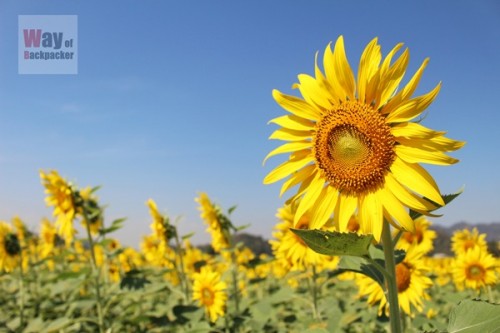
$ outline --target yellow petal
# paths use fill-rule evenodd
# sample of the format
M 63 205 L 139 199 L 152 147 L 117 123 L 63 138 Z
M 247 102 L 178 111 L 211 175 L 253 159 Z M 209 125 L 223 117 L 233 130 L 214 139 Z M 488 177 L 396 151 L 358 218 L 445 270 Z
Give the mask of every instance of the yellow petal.
M 287 191 L 291 188 L 299 184 L 300 183 L 309 183 L 310 181 L 311 180 L 307 181 L 305 180 L 310 177 L 312 180 L 313 171 L 314 173 L 315 166 L 311 164 L 306 166 L 298 171 L 294 172 L 290 177 L 289 179 L 284 182 L 280 191 L 280 197 Z
M 379 191 L 378 190 L 377 195 L 383 204 L 383 208 L 392 222 L 394 219 L 398 222 L 399 226 L 398 228 L 402 228 L 413 233 L 415 229 L 414 222 L 409 215 L 407 209 L 402 205 L 401 201 L 397 199 L 392 192 L 386 189 L 383 189 Z
M 286 115 L 282 116 L 272 119 L 267 123 L 273 123 L 285 128 L 301 131 L 309 131 L 314 129 L 315 123 L 309 120 L 293 115 Z
M 381 59 L 381 51 L 380 45 L 377 44 L 378 39 L 374 38 L 367 46 L 363 52 L 360 61 L 358 68 L 358 78 L 357 83 L 358 99 L 363 103 L 367 102 L 370 105 L 371 101 L 366 101 L 366 90 L 368 83 L 377 72 Z
M 338 95 L 351 100 L 355 100 L 355 81 L 353 73 L 346 56 L 344 46 L 343 36 L 339 36 L 335 44 L 333 54 L 331 54 L 330 47 L 328 46 L 327 51 L 325 50 L 324 66 L 328 81 L 329 81 L 331 86 L 336 88 L 340 88 L 342 92 L 338 94 Z
M 410 164 L 398 158 L 396 158 L 391 167 L 391 171 L 394 177 L 399 183 L 403 184 L 412 191 L 430 199 L 434 202 L 442 206 L 444 205 L 438 186 L 430 174 L 418 164 Z
M 397 181 L 391 173 L 388 173 L 385 179 L 386 186 L 398 199 L 401 202 L 406 206 L 412 209 L 416 210 L 425 211 L 429 211 L 437 208 L 430 202 L 415 195 L 408 190 Z
M 264 165 L 267 160 L 267 159 L 273 156 L 280 154 L 292 152 L 311 148 L 311 142 L 307 141 L 301 141 L 297 142 L 290 142 L 282 145 L 276 148 L 269 153 L 265 158 L 263 162 Z
M 366 195 L 362 196 L 360 201 L 360 205 L 358 209 L 359 213 L 359 222 L 362 229 L 363 233 L 368 233 L 373 234 L 374 238 L 379 241 L 381 236 L 383 223 L 383 217 L 382 204 L 376 194 L 377 193 L 367 193 Z
M 307 157 L 299 159 L 286 161 L 278 166 L 274 169 L 266 176 L 264 180 L 264 184 L 268 184 L 273 183 L 290 175 L 294 172 L 300 169 L 315 159 L 311 156 L 307 156 Z
M 458 161 L 457 159 L 450 157 L 443 153 L 438 151 L 429 151 L 412 147 L 401 145 L 396 145 L 394 149 L 398 157 L 405 161 L 409 163 L 425 163 L 439 165 L 449 165 L 457 163 Z
M 342 95 L 338 95 L 338 89 L 334 89 L 326 78 L 321 71 L 317 63 L 318 53 L 316 53 L 315 62 L 315 76 L 318 87 L 320 89 L 325 93 L 331 105 L 337 102 L 342 99 L 343 99 Z
M 305 100 L 311 104 L 316 105 L 320 107 L 325 110 L 330 109 L 332 104 L 327 93 L 319 86 L 317 81 L 312 77 L 306 74 L 298 74 L 299 83 L 297 86 Z
M 320 172 L 317 172 L 308 187 L 308 188 L 298 206 L 294 218 L 294 227 L 303 215 L 315 205 L 318 198 L 321 193 L 325 183 L 321 176 Z
M 313 106 L 309 104 L 305 101 L 297 97 L 283 94 L 277 90 L 275 88 L 272 92 L 273 97 L 280 106 L 291 113 L 303 118 L 314 120 L 318 120 L 321 115 L 320 111 Z
M 442 130 L 441 132 L 432 130 L 418 123 L 410 122 L 405 123 L 397 124 L 391 128 L 391 133 L 396 137 L 404 137 L 412 139 L 429 139 L 445 134 Z
M 432 102 L 435 98 L 439 92 L 441 84 L 438 84 L 433 90 L 426 94 L 409 100 L 401 104 L 387 115 L 386 122 L 390 123 L 395 122 L 403 122 L 411 120 L 422 113 Z
M 403 102 L 407 101 L 412 95 L 416 89 L 419 83 L 424 70 L 429 62 L 429 58 L 426 58 L 420 67 L 410 80 L 406 86 L 398 93 L 383 107 L 382 112 L 384 114 L 390 113 L 396 107 Z
M 385 61 L 381 68 L 380 77 L 379 89 L 380 93 L 377 99 L 375 107 L 377 109 L 381 106 L 387 103 L 388 99 L 392 97 L 403 77 L 409 62 L 409 53 L 407 48 L 403 53 L 395 62 L 390 68 L 385 69 Z M 393 49 L 395 50 L 399 49 L 398 45 Z
M 325 186 L 322 191 L 320 195 L 316 205 L 313 206 L 312 215 L 312 221 L 310 225 L 310 229 L 318 229 L 322 227 L 326 223 L 333 212 L 335 207 L 338 195 L 338 191 L 331 186 Z
M 275 131 L 270 135 L 269 139 L 273 139 L 285 141 L 303 141 L 309 139 L 311 139 L 312 135 L 312 131 L 300 131 L 284 128 L 279 128 L 279 129 Z
M 350 219 L 354 213 L 357 207 L 358 202 L 358 198 L 354 196 L 350 196 L 340 193 L 338 197 L 337 203 L 334 216 L 335 223 L 338 227 L 340 232 L 344 232 L 347 231 L 347 226 Z

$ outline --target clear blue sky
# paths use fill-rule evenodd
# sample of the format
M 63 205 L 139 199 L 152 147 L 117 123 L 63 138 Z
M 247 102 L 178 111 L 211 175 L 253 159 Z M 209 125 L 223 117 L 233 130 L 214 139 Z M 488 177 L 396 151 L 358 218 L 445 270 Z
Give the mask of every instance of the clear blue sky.
M 262 179 L 282 158 L 273 158 L 263 168 L 262 161 L 266 154 L 280 143 L 266 139 L 276 127 L 266 122 L 285 113 L 270 96 L 273 87 L 293 95 L 291 87 L 299 73 L 313 74 L 314 55 L 341 34 L 345 37 L 347 57 L 356 68 L 363 47 L 377 35 L 384 55 L 398 42 L 404 42 L 411 54 L 409 77 L 427 56 L 431 59 L 417 93 L 425 93 L 442 80 L 442 90 L 423 123 L 436 130 L 448 130 L 448 137 L 467 141 L 467 146 L 452 155 L 462 161 L 452 167 L 428 167 L 445 194 L 465 186 L 465 193 L 441 212 L 444 216 L 432 222 L 446 225 L 463 220 L 471 222 L 500 222 L 499 166 L 500 162 L 499 106 L 500 86 L 500 5 L 499 1 L 299 1 L 0 1 L 0 218 L 7 221 L 17 214 L 36 230 L 42 216 L 51 216 L 51 210 L 45 206 L 43 189 L 38 176 L 39 169 L 57 169 L 61 174 L 81 186 L 103 185 L 98 193 L 103 204 L 107 204 L 106 217 L 108 222 L 117 217 L 128 217 L 125 228 L 116 235 L 125 243 L 137 245 L 142 235 L 149 233 L 150 220 L 145 201 L 153 197 L 161 211 L 173 217 L 183 216 L 179 226 L 182 233 L 196 232 L 195 242 L 207 240 L 194 200 L 200 190 L 226 208 L 238 204 L 232 220 L 238 225 L 251 224 L 249 231 L 269 238 L 276 222 L 275 211 L 284 201 L 278 197 L 280 185 L 262 186 Z M 17 64 L 18 40 L 18 15 L 78 15 L 78 75 L 19 75 Z

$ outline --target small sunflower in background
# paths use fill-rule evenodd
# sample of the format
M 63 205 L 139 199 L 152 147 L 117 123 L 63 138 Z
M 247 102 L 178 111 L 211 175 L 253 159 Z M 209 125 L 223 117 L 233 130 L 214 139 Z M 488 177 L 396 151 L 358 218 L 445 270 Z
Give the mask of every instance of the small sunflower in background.
M 20 255 L 22 250 L 21 245 L 19 239 L 17 235 L 9 224 L 5 222 L 0 222 L 0 271 L 10 272 L 14 270 L 20 263 Z
M 497 260 L 490 254 L 479 247 L 475 247 L 458 255 L 455 259 L 452 268 L 453 281 L 458 290 L 462 290 L 466 288 L 475 290 L 479 292 L 483 288 L 497 284 L 497 277 L 496 272 L 497 268 Z
M 414 245 L 408 248 L 404 260 L 396 265 L 396 278 L 398 293 L 399 304 L 404 313 L 413 318 L 415 314 L 414 311 L 423 312 L 423 300 L 430 297 L 425 291 L 432 286 L 432 280 L 427 276 L 428 270 L 423 259 L 424 253 Z M 378 311 L 379 317 L 383 314 L 389 317 L 389 305 L 385 296 L 384 291 L 380 285 L 371 278 L 364 275 L 358 274 L 355 281 L 359 289 L 359 295 L 368 297 L 367 300 L 370 305 L 379 304 Z
M 430 229 L 430 227 L 432 224 L 426 217 L 422 216 L 415 220 L 415 232 L 409 232 L 407 231 L 403 232 L 396 246 L 396 248 L 405 250 L 414 245 L 420 249 L 424 253 L 428 253 L 434 249 L 433 242 L 437 235 L 435 231 Z
M 45 188 L 46 197 L 45 199 L 46 205 L 54 207 L 53 215 L 57 218 L 56 223 L 58 230 L 58 234 L 63 237 L 67 245 L 71 243 L 76 233 L 73 223 L 76 214 L 76 210 L 74 199 L 74 191 L 70 183 L 61 177 L 57 171 L 53 170 L 49 172 L 40 171 L 40 177 Z
M 473 228 L 473 230 L 466 229 L 455 231 L 451 239 L 451 243 L 452 251 L 457 255 L 464 253 L 471 249 L 478 248 L 487 253 L 488 249 L 486 239 L 486 234 L 479 234 L 477 228 Z
M 152 223 L 150 224 L 150 228 L 152 231 L 154 236 L 158 239 L 165 239 L 166 235 L 166 230 L 164 218 L 160 213 L 154 200 L 152 199 L 148 199 L 146 203 L 149 209 L 150 214 L 152 218 Z
M 280 221 L 275 227 L 275 231 L 273 234 L 274 239 L 269 241 L 274 255 L 278 264 L 282 265 L 287 271 L 302 271 L 313 266 L 320 270 L 331 263 L 332 269 L 336 267 L 337 261 L 333 257 L 320 254 L 310 249 L 302 239 L 290 230 L 290 228 L 303 229 L 309 229 L 311 220 L 308 213 L 304 214 L 297 224 L 293 225 L 294 217 L 299 203 L 295 202 L 291 204 L 286 204 L 278 210 L 277 216 Z
M 225 315 L 225 306 L 227 299 L 227 295 L 226 291 L 227 287 L 225 282 L 221 280 L 221 276 L 218 272 L 212 271 L 209 267 L 205 266 L 201 268 L 200 273 L 193 273 L 193 300 L 198 301 L 199 305 L 204 307 L 211 322 L 215 322 L 220 317 Z
M 274 89 L 273 96 L 277 103 L 290 113 L 269 121 L 280 126 L 269 138 L 288 142 L 270 152 L 265 159 L 278 154 L 289 154 L 289 159 L 272 170 L 264 179 L 265 185 L 289 178 L 282 185 L 281 194 L 300 184 L 299 189 L 292 199 L 302 198 L 293 222 L 295 226 L 307 211 L 311 216 L 310 229 L 317 229 L 324 225 L 333 213 L 335 225 L 340 232 L 345 232 L 350 218 L 356 211 L 362 233 L 372 234 L 376 240 L 380 241 L 384 217 L 396 228 L 413 232 L 416 227 L 406 208 L 425 214 L 445 204 L 436 183 L 432 177 L 420 164 L 450 165 L 459 161 L 445 154 L 461 148 L 465 143 L 445 138 L 445 132 L 432 130 L 422 125 L 417 119 L 435 99 L 440 89 L 440 84 L 426 94 L 412 98 L 429 59 L 426 59 L 404 87 L 399 87 L 409 63 L 408 48 L 395 58 L 403 44 L 396 45 L 383 60 L 377 37 L 366 46 L 360 60 L 356 79 L 347 59 L 344 48 L 344 40 L 341 35 L 337 40 L 333 51 L 327 45 L 323 58 L 324 74 L 315 61 L 315 76 L 300 74 L 294 88 L 298 89 L 303 98 L 287 95 Z

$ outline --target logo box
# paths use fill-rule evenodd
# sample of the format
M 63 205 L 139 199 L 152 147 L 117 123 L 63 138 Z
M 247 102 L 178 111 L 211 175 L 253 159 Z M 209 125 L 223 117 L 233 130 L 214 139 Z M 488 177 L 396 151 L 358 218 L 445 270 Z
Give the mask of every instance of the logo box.
M 18 74 L 78 74 L 78 47 L 77 24 L 77 15 L 18 15 Z

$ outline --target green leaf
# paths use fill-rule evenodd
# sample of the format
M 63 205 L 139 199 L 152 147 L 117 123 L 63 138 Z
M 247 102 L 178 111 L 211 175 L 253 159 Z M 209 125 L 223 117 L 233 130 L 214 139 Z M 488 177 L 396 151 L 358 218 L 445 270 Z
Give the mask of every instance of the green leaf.
M 441 196 L 445 204 L 444 206 L 439 206 L 439 204 L 437 209 L 438 209 L 447 205 L 448 204 L 461 194 L 463 193 L 464 189 L 464 186 L 455 193 L 442 195 Z M 410 217 L 414 220 L 424 214 L 417 212 L 410 209 Z M 424 199 L 436 205 L 438 205 L 429 199 L 424 197 Z M 438 217 L 443 215 L 438 215 L 430 214 L 430 216 L 434 217 Z
M 373 235 L 358 235 L 355 233 L 343 233 L 318 230 L 313 230 L 295 229 L 291 228 L 290 230 L 298 236 L 314 251 L 321 254 L 336 256 L 342 255 L 357 256 L 361 257 L 367 255 L 369 247 L 373 239 Z
M 459 303 L 452 311 L 449 316 L 448 333 L 459 333 L 496 332 L 500 332 L 500 304 L 494 304 L 479 300 L 466 300 Z
M 127 272 L 126 272 L 120 283 L 120 289 L 126 289 L 124 288 L 136 290 L 144 288 L 146 284 L 151 283 L 145 276 L 145 275 L 142 271 L 135 269 L 132 270 Z
M 228 209 L 228 215 L 231 215 L 233 211 L 237 208 L 237 205 L 235 205 L 231 207 Z
M 44 326 L 44 323 L 42 318 L 41 317 L 37 317 L 29 321 L 27 326 L 24 330 L 23 333 L 37 333 L 41 331 Z
M 194 234 L 195 236 L 195 232 L 191 232 L 191 233 L 185 235 L 181 237 L 183 239 L 181 240 L 185 240 L 191 238 Z
M 365 258 L 361 257 L 347 256 L 343 256 L 338 264 L 338 268 L 342 271 L 351 271 L 363 274 L 371 278 L 382 286 L 384 279 L 382 273 L 377 270 L 374 265 L 369 263 L 369 261 Z
M 62 317 L 63 318 L 59 318 L 51 322 L 45 329 L 40 332 L 42 333 L 46 333 L 55 332 L 65 327 L 71 323 L 71 322 L 68 318 Z
M 111 233 L 121 228 L 123 223 L 126 219 L 127 218 L 121 218 L 113 221 L 110 227 L 106 228 L 103 228 L 99 230 L 99 234 L 101 235 L 105 235 L 109 233 Z

